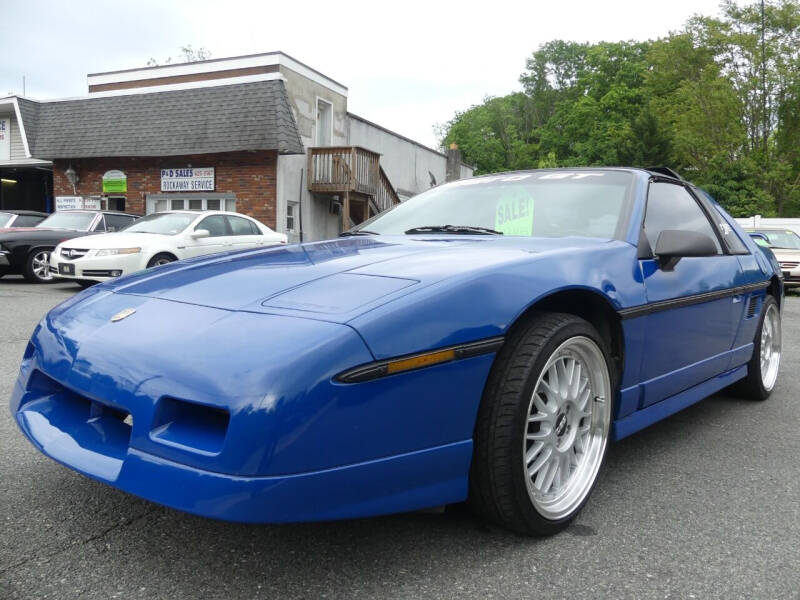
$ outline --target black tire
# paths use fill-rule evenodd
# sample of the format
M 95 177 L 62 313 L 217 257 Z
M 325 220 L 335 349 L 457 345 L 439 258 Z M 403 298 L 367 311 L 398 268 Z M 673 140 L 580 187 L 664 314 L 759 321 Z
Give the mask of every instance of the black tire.
M 169 254 L 165 253 L 161 253 L 154 256 L 148 261 L 147 268 L 151 268 L 157 266 L 170 263 L 171 262 L 175 262 L 177 259 L 173 256 Z
M 733 395 L 758 401 L 766 400 L 771 395 L 775 382 L 766 387 L 762 377 L 761 362 L 762 329 L 764 325 L 765 318 L 770 310 L 776 310 L 780 320 L 780 313 L 777 302 L 773 296 L 767 295 L 762 306 L 754 339 L 753 355 L 747 365 L 747 376 L 741 380 L 732 385 L 729 389 Z M 778 340 L 780 341 L 780 332 Z
M 525 535 L 552 535 L 564 529 L 581 510 L 590 496 L 606 454 L 616 386 L 616 376 L 607 343 L 590 323 L 573 315 L 558 313 L 537 313 L 516 327 L 497 356 L 485 388 L 477 419 L 474 440 L 475 446 L 470 475 L 469 504 L 476 513 L 499 525 Z M 528 418 L 534 390 L 544 374 L 550 357 L 569 340 L 589 338 L 603 355 L 596 360 L 607 369 L 605 379 L 608 395 L 603 400 L 593 399 L 586 402 L 601 401 L 607 425 L 603 447 L 594 454 L 594 476 L 586 478 L 585 495 L 564 517 L 556 519 L 545 518 L 535 506 L 529 492 L 529 476 L 526 472 L 525 441 L 529 432 Z
M 50 254 L 53 248 L 37 248 L 29 253 L 23 269 L 23 275 L 26 280 L 33 283 L 51 283 L 55 282 L 55 277 L 48 271 L 46 276 L 40 275 L 43 273 L 41 259 L 46 255 L 48 264 Z

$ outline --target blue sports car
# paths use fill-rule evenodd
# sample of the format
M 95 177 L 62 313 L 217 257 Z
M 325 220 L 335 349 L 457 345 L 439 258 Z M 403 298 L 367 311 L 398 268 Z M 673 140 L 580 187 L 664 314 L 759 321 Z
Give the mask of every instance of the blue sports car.
M 546 535 L 562 529 L 585 506 L 610 444 L 729 386 L 754 399 L 766 399 L 776 383 L 781 353 L 782 274 L 770 250 L 762 250 L 707 194 L 663 169 L 592 168 L 524 171 L 467 179 L 436 187 L 356 227 L 334 241 L 231 253 L 174 263 L 92 287 L 53 309 L 37 326 L 26 349 L 10 408 L 23 433 L 45 454 L 79 472 L 155 502 L 207 517 L 249 522 L 288 522 L 363 517 L 468 501 L 477 513 L 520 533 Z

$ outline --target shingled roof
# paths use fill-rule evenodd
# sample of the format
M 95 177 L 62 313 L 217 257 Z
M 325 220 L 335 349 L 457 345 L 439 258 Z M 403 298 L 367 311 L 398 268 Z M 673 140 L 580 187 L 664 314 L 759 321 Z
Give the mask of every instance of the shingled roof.
M 85 98 L 73 100 L 33 103 L 39 106 L 27 107 L 24 121 L 32 155 L 42 159 L 139 156 L 168 156 L 227 152 L 247 150 L 276 150 L 282 154 L 300 154 L 305 152 L 291 111 L 283 80 L 270 80 L 257 82 L 135 94 Z

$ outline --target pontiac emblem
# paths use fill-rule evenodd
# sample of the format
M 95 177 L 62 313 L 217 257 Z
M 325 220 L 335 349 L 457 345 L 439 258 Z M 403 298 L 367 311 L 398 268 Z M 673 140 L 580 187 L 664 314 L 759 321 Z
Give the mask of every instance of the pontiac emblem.
M 132 308 L 126 308 L 118 313 L 111 317 L 111 322 L 117 322 L 122 320 L 128 317 L 136 312 L 136 310 Z

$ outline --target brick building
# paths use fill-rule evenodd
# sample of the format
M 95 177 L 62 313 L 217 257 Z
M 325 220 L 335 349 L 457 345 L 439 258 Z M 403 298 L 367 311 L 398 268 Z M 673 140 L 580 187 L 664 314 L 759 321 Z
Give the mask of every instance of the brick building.
M 11 131 L 11 150 L 5 158 L 0 144 L 0 176 L 15 183 L 0 189 L 0 208 L 29 208 L 50 211 L 78 196 L 84 205 L 144 214 L 171 209 L 220 209 L 245 213 L 299 241 L 333 237 L 346 227 L 447 179 L 472 175 L 472 168 L 457 161 L 447 168 L 447 156 L 347 112 L 347 88 L 281 52 L 88 75 L 88 96 L 39 102 L 23 97 L 0 98 L 0 118 Z

